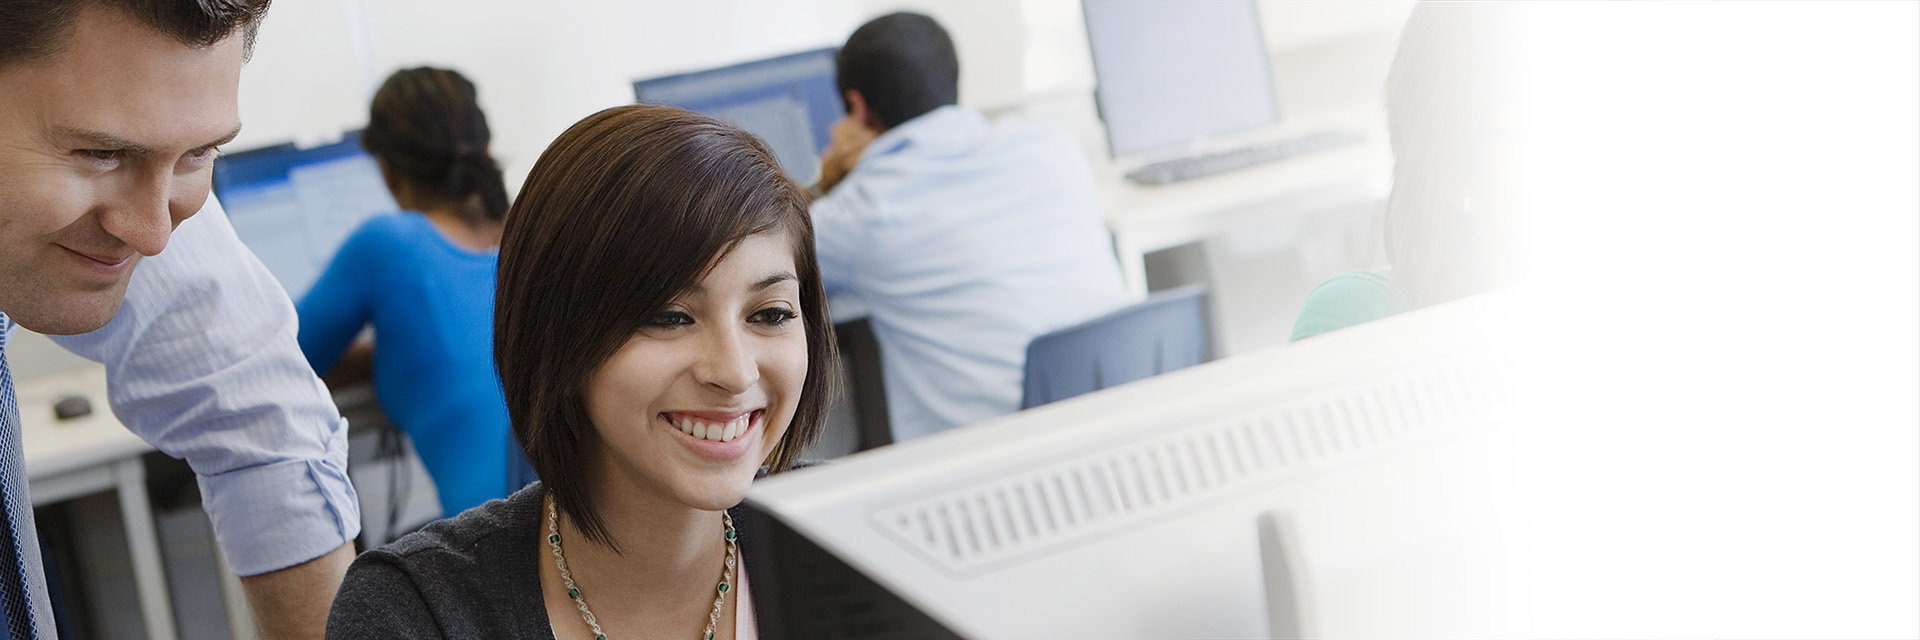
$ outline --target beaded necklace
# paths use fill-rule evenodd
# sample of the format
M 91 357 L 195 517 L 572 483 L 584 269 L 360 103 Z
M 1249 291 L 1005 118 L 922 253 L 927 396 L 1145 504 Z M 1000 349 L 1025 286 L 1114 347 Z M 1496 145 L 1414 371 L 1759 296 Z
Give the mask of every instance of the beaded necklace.
M 563 553 L 557 527 L 557 512 L 550 496 L 547 501 L 548 510 L 549 535 L 547 539 L 568 595 L 595 635 L 596 640 L 608 640 L 572 577 Z M 722 511 L 726 552 L 723 571 L 717 586 L 717 595 L 701 640 L 713 640 L 726 595 L 730 590 L 737 561 L 737 534 L 730 514 Z

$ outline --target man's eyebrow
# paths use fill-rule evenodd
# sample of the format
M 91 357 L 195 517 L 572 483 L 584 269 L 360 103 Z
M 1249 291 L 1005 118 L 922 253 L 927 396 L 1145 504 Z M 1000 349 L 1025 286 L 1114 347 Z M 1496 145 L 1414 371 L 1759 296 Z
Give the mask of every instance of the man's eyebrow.
M 54 132 L 56 136 L 81 143 L 94 148 L 121 151 L 138 155 L 150 154 L 154 152 L 151 147 L 105 132 L 64 127 L 57 127 Z M 195 148 L 202 149 L 220 146 L 234 140 L 242 129 L 237 124 L 233 129 L 213 141 Z
M 242 129 L 242 125 L 236 123 L 236 126 L 230 131 L 214 141 L 196 148 L 197 149 L 204 149 L 224 145 L 230 142 L 237 138 Z
M 153 151 L 150 147 L 108 133 L 97 131 L 64 127 L 58 127 L 53 131 L 57 137 L 76 142 L 94 148 L 105 150 L 123 151 L 135 154 L 147 154 Z

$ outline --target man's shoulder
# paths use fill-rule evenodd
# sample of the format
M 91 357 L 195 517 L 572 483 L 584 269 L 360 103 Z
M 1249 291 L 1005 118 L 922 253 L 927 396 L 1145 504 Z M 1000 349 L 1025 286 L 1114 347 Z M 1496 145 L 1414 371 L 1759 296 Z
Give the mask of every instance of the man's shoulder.
M 930 185 L 951 185 L 957 188 L 968 188 L 976 184 L 1019 184 L 1025 182 L 1050 182 L 1065 179 L 1079 179 L 1090 176 L 1087 157 L 1081 145 L 1063 128 L 1018 118 L 1003 118 L 965 139 L 946 140 L 944 144 L 929 144 L 920 149 L 907 148 L 898 153 L 877 158 L 863 177 L 867 183 L 896 183 L 902 187 L 918 188 Z

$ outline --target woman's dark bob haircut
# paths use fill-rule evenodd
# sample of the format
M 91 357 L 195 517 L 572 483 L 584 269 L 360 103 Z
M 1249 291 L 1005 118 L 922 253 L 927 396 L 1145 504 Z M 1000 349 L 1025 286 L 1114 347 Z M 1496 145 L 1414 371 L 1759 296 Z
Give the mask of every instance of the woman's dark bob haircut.
M 606 109 L 581 120 L 559 136 L 539 158 L 507 216 L 500 253 L 495 318 L 495 356 L 513 429 L 533 466 L 556 502 L 590 539 L 608 544 L 606 524 L 592 505 L 587 453 L 599 443 L 584 402 L 587 379 L 643 326 L 644 319 L 663 310 L 744 237 L 767 232 L 784 232 L 792 244 L 800 287 L 800 315 L 807 341 L 808 367 L 794 420 L 765 463 L 775 473 L 790 469 L 797 455 L 816 439 L 824 422 L 835 359 L 805 189 L 784 174 L 770 150 L 754 136 L 712 117 L 666 106 L 632 105 Z

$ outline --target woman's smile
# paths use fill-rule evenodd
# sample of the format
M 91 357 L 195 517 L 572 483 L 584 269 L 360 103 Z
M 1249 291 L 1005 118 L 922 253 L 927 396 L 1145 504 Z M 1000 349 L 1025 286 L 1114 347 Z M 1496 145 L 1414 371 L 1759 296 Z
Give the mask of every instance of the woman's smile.
M 763 429 L 765 409 L 756 409 L 748 412 L 719 413 L 705 412 L 696 413 L 668 412 L 657 414 L 656 422 L 678 433 L 674 438 L 702 457 L 726 461 L 734 460 L 750 451 Z

